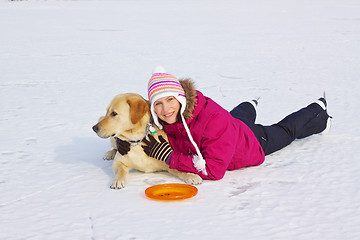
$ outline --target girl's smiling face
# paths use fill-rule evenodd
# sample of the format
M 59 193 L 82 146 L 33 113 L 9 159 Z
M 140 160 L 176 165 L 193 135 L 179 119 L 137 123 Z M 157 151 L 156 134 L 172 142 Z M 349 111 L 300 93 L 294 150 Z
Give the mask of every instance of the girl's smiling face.
M 158 117 L 163 121 L 169 124 L 173 124 L 177 121 L 177 117 L 180 109 L 181 104 L 179 102 L 175 97 L 171 96 L 167 97 L 163 97 L 154 102 L 154 109 Z

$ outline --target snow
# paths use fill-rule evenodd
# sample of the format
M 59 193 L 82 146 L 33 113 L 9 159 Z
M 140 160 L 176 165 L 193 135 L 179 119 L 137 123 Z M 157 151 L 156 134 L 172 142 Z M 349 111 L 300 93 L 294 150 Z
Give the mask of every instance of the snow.
M 356 0 L 273 0 L 228 0 L 168 1 L 164 0 L 108 1 L 4 1 L 0 2 L 0 113 L 0 239 L 257 239 L 358 239 L 360 234 L 360 161 L 360 134 L 358 94 L 360 90 L 360 2 Z M 134 92 L 146 96 L 146 85 L 153 68 L 160 64 L 177 77 L 192 77 L 199 89 L 229 110 L 242 101 L 259 97 L 258 123 L 270 124 L 315 100 L 326 90 L 329 113 L 334 117 L 331 131 L 325 136 L 319 135 L 296 141 L 288 147 L 267 157 L 263 165 L 229 172 L 220 181 L 206 181 L 198 187 L 198 195 L 192 199 L 176 202 L 160 202 L 147 199 L 143 193 L 146 188 L 155 184 L 182 182 L 168 173 L 144 173 L 133 171 L 129 174 L 126 188 L 117 191 L 109 188 L 113 175 L 110 162 L 101 159 L 109 147 L 109 141 L 98 138 L 91 129 L 112 98 L 119 93 Z

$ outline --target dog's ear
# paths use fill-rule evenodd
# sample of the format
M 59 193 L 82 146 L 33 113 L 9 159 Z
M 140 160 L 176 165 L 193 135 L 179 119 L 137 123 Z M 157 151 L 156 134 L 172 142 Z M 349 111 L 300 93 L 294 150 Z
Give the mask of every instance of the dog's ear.
M 132 123 L 135 124 L 149 111 L 149 106 L 147 102 L 143 100 L 136 98 L 129 98 L 127 101 L 130 107 L 130 118 Z

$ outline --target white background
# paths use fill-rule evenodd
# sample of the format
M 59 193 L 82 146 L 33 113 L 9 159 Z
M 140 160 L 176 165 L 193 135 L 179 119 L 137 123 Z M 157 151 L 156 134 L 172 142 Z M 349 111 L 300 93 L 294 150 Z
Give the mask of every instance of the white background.
M 183 0 L 179 1 L 159 0 L 120 0 L 113 1 L 0 1 L 0 239 L 264 239 L 358 239 L 360 232 L 360 136 L 359 111 L 360 35 L 360 2 L 356 0 L 227 0 Z M 146 97 L 147 83 L 153 68 L 160 64 L 177 77 L 191 77 L 196 83 L 197 88 L 229 110 L 241 102 L 259 97 L 258 123 L 271 124 L 317 99 L 326 90 L 329 114 L 333 116 L 332 129 L 327 136 L 315 136 L 295 142 L 288 147 L 266 158 L 264 165 L 228 172 L 220 181 L 207 181 L 198 186 L 199 194 L 191 199 L 178 202 L 158 202 L 147 199 L 143 193 L 146 188 L 155 184 L 182 181 L 166 173 L 146 174 L 134 171 L 129 174 L 126 189 L 112 191 L 109 187 L 113 176 L 111 162 L 102 160 L 102 156 L 109 148 L 109 141 L 98 138 L 91 128 L 104 113 L 109 101 L 118 93 L 135 92 Z

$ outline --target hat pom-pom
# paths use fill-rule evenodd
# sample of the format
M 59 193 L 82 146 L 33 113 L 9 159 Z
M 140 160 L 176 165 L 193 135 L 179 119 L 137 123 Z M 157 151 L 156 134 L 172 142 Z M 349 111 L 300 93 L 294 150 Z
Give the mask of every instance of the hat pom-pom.
M 160 66 L 157 66 L 153 71 L 153 73 L 166 73 L 166 69 L 165 71 L 164 67 Z
M 194 155 L 192 160 L 195 168 L 197 169 L 195 170 L 201 171 L 204 175 L 208 175 L 206 169 L 206 163 L 202 156 Z

